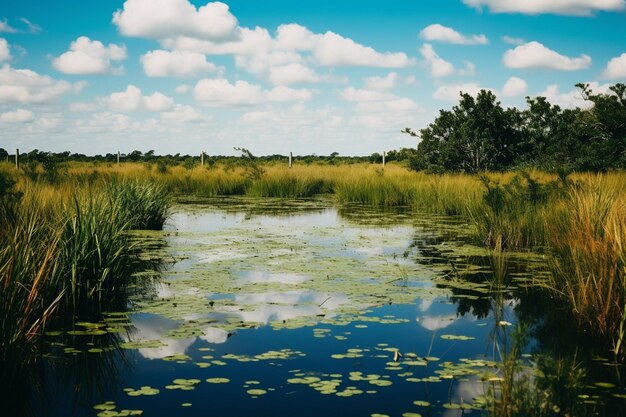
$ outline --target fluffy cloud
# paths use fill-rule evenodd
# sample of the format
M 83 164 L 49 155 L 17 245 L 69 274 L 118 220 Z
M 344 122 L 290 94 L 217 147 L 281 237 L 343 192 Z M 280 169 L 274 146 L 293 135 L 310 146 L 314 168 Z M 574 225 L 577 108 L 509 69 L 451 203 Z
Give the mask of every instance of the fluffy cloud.
M 60 80 L 56 80 L 48 76 L 42 75 L 27 69 L 15 69 L 6 64 L 0 68 L 0 103 L 19 103 L 26 104 L 35 103 L 37 104 L 50 102 L 65 93 L 79 90 L 83 84 L 78 83 L 73 85 L 65 81 Z
M 176 77 L 190 77 L 209 72 L 218 73 L 222 72 L 223 68 L 216 66 L 214 63 L 208 62 L 205 55 L 197 52 L 187 51 L 177 51 L 155 50 L 147 53 L 141 56 L 140 60 L 147 76 L 152 77 L 165 77 L 169 76 Z
M 163 112 L 171 109 L 174 104 L 173 99 L 157 91 L 151 95 L 147 96 L 142 95 L 142 90 L 133 85 L 129 85 L 125 91 L 112 93 L 108 96 L 99 100 L 101 104 L 105 106 L 110 110 L 114 112 L 130 112 L 139 110 L 143 110 L 153 112 Z
M 313 51 L 313 55 L 322 66 L 363 66 L 393 68 L 399 68 L 408 67 L 414 62 L 403 53 L 393 53 L 389 52 L 381 53 L 376 51 L 372 48 L 357 43 L 352 40 L 329 31 L 322 35 L 316 35 L 316 43 Z
M 532 41 L 519 46 L 513 49 L 506 51 L 503 60 L 506 67 L 513 68 L 540 68 L 569 71 L 584 69 L 589 68 L 592 61 L 589 56 L 582 54 L 580 57 L 572 58 L 562 55 L 548 48 L 536 41 Z
M 420 48 L 420 52 L 429 66 L 430 68 L 431 77 L 435 78 L 439 78 L 448 76 L 453 74 L 455 70 L 453 65 L 449 62 L 444 60 L 438 56 L 431 44 L 425 44 Z
M 528 87 L 527 83 L 524 80 L 517 77 L 510 77 L 506 82 L 503 87 L 501 93 L 505 97 L 513 97 L 520 96 L 526 94 Z
M 603 72 L 602 77 L 606 79 L 626 79 L 626 53 L 624 53 L 619 56 L 613 58 L 608 62 L 607 66 Z
M 228 5 L 220 2 L 210 2 L 201 7 L 197 8 L 187 0 L 127 0 L 124 4 L 122 10 L 117 10 L 113 16 L 113 23 L 117 25 L 121 33 L 128 36 L 162 39 L 179 36 L 187 36 L 201 39 L 218 40 L 234 37 L 237 24 L 237 19 L 230 13 Z
M 464 35 L 449 27 L 444 26 L 440 24 L 432 24 L 423 29 L 420 33 L 420 36 L 427 41 L 437 41 L 455 44 L 466 45 L 483 45 L 489 43 L 487 38 L 484 34 L 478 35 Z
M 482 90 L 487 90 L 493 92 L 496 96 L 509 97 L 517 97 L 525 94 L 528 89 L 527 83 L 523 80 L 517 77 L 510 77 L 500 90 L 493 88 L 484 87 L 477 83 L 468 83 L 449 85 L 442 85 L 438 87 L 433 94 L 433 98 L 444 101 L 458 102 L 460 98 L 460 93 L 466 93 L 475 96 Z
M 304 89 L 294 89 L 283 86 L 279 86 L 269 90 L 264 90 L 258 85 L 239 80 L 232 84 L 227 79 L 204 79 L 199 81 L 193 89 L 193 93 L 196 100 L 204 105 L 220 107 L 237 106 L 248 106 L 262 103 L 271 102 L 306 101 L 311 99 L 312 95 L 311 91 Z
M 163 120 L 168 122 L 183 123 L 195 122 L 203 120 L 204 118 L 200 113 L 191 106 L 185 105 L 176 104 L 171 110 L 161 113 L 161 116 Z
M 11 59 L 11 56 L 8 43 L 5 39 L 1 38 L 0 39 L 0 62 L 7 61 Z
M 120 73 L 122 68 L 115 68 L 111 66 L 111 61 L 120 61 L 126 59 L 126 50 L 125 46 L 121 45 L 110 44 L 106 47 L 101 41 L 93 40 L 85 36 L 81 36 L 71 43 L 69 50 L 53 60 L 52 64 L 55 69 L 66 74 L 95 74 Z
M 1 113 L 0 116 L 0 122 L 13 122 L 11 123 L 17 122 L 21 123 L 30 122 L 34 120 L 34 115 L 32 111 L 23 109 L 16 109 L 18 110 Z
M 340 95 L 341 98 L 347 101 L 361 102 L 368 101 L 375 101 L 388 100 L 395 97 L 393 95 L 387 92 L 380 91 L 376 91 L 361 89 L 356 89 L 353 87 L 348 87 L 341 92 Z
M 369 77 L 364 79 L 365 84 L 366 88 L 373 90 L 389 90 L 395 88 L 398 82 L 399 78 L 397 72 L 391 72 L 385 77 Z
M 593 105 L 589 102 L 584 100 L 579 90 L 577 89 L 561 93 L 558 85 L 554 84 L 549 86 L 543 91 L 535 95 L 546 97 L 550 103 L 559 105 L 563 108 L 575 108 L 577 107 L 587 109 Z M 611 84 L 600 84 L 597 82 L 589 82 L 589 86 L 594 93 L 608 94 L 610 92 L 609 88 Z
M 194 51 L 214 55 L 235 55 L 237 65 L 256 75 L 266 74 L 270 67 L 303 62 L 303 52 L 318 65 L 330 67 L 335 66 L 364 66 L 386 68 L 401 68 L 414 65 L 415 61 L 402 52 L 380 52 L 330 31 L 323 34 L 315 34 L 303 26 L 295 24 L 280 25 L 274 38 L 266 29 L 257 27 L 254 29 L 238 28 L 236 39 L 223 42 L 219 42 L 186 36 L 171 37 L 162 41 L 163 46 L 170 49 Z
M 315 83 L 321 80 L 314 70 L 299 63 L 290 64 L 272 67 L 269 70 L 269 80 L 276 85 L 286 85 L 304 83 Z
M 462 84 L 448 85 L 443 85 L 438 87 L 433 94 L 433 98 L 444 101 L 452 101 L 457 102 L 460 98 L 460 93 L 467 93 L 473 96 L 477 95 L 483 87 L 476 83 L 466 83 Z
M 625 0 L 463 0 L 463 3 L 480 10 L 484 7 L 488 7 L 491 12 L 498 13 L 519 13 L 531 15 L 546 13 L 565 15 L 585 16 L 589 16 L 598 11 L 617 11 L 624 10 L 626 4 Z

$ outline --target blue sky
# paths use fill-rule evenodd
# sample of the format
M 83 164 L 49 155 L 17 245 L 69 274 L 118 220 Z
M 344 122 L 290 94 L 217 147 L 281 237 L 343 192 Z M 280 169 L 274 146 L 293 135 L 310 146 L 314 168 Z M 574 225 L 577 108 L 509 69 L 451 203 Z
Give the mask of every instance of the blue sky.
M 236 0 L 222 3 L 190 0 L 24 1 L 4 3 L 0 11 L 0 148 L 79 152 L 88 154 L 154 150 L 158 153 L 235 154 L 233 147 L 246 147 L 256 154 L 277 153 L 362 155 L 416 145 L 414 139 L 400 133 L 404 127 L 418 129 L 433 121 L 439 109 L 452 107 L 458 100 L 459 90 L 474 94 L 482 88 L 493 90 L 505 106 L 524 107 L 526 96 L 542 95 L 564 107 L 585 106 L 573 84 L 588 81 L 596 91 L 607 91 L 609 85 L 626 81 L 626 0 L 433 0 L 388 2 L 320 0 L 313 2 Z

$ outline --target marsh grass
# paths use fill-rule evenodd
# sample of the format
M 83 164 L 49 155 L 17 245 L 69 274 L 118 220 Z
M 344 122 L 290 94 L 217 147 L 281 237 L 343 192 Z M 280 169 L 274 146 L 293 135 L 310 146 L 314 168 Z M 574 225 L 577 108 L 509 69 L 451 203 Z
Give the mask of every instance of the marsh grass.
M 3 363 L 14 357 L 16 362 L 27 366 L 37 351 L 41 334 L 52 319 L 69 325 L 76 319 L 87 319 L 105 309 L 125 307 L 125 287 L 129 284 L 134 256 L 133 244 L 128 235 L 129 229 L 143 227 L 161 227 L 168 212 L 169 198 L 160 185 L 126 181 L 107 185 L 102 183 L 86 186 L 69 182 L 54 187 L 47 183 L 35 184 L 24 178 L 17 180 L 4 178 L 5 187 L 0 195 L 0 314 L 0 353 Z M 3 373 L 11 371 L 12 367 L 3 368 Z
M 550 243 L 553 255 L 550 265 L 552 272 L 551 289 L 567 300 L 580 325 L 599 336 L 611 341 L 614 354 L 618 357 L 624 355 L 624 327 L 626 303 L 626 200 L 622 178 L 615 176 L 598 175 L 587 177 L 571 188 L 561 210 L 562 217 L 552 218 L 548 226 Z

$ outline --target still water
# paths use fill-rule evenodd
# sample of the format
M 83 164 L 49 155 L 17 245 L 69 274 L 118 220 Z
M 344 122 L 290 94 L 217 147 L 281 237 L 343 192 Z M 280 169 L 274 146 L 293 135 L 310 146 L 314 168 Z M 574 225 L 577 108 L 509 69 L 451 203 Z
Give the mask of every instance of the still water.
M 566 390 L 555 395 L 580 415 L 620 415 L 624 409 L 624 390 L 620 387 L 619 368 L 612 366 L 564 327 L 562 318 L 550 311 L 550 300 L 532 288 L 545 275 L 543 255 L 524 253 L 499 257 L 469 243 L 469 226 L 459 219 L 400 211 L 378 211 L 357 206 L 336 207 L 326 200 L 276 200 L 218 199 L 178 203 L 163 232 L 138 232 L 135 237 L 142 244 L 142 257 L 158 267 L 139 273 L 127 312 L 111 312 L 94 323 L 80 323 L 73 329 L 50 332 L 39 414 L 54 416 L 276 416 L 441 416 L 482 415 L 506 376 L 501 361 L 512 351 L 518 364 L 515 378 L 536 391 L 536 377 L 559 368 L 566 377 L 545 378 L 545 390 Z

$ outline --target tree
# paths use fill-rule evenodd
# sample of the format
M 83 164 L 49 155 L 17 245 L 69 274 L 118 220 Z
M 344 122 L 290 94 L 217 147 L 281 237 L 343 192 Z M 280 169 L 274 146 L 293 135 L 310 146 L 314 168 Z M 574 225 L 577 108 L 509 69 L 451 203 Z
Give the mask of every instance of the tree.
M 500 170 L 509 167 L 514 161 L 520 141 L 521 114 L 517 109 L 504 109 L 491 91 L 481 90 L 475 98 L 469 94 L 461 93 L 461 99 L 458 105 L 453 107 L 451 111 L 441 110 L 437 119 L 426 128 L 420 130 L 421 141 L 418 146 L 417 152 L 410 164 L 413 169 L 433 171 L 451 171 L 476 172 L 488 170 Z M 404 129 L 406 133 L 416 135 L 409 129 Z

